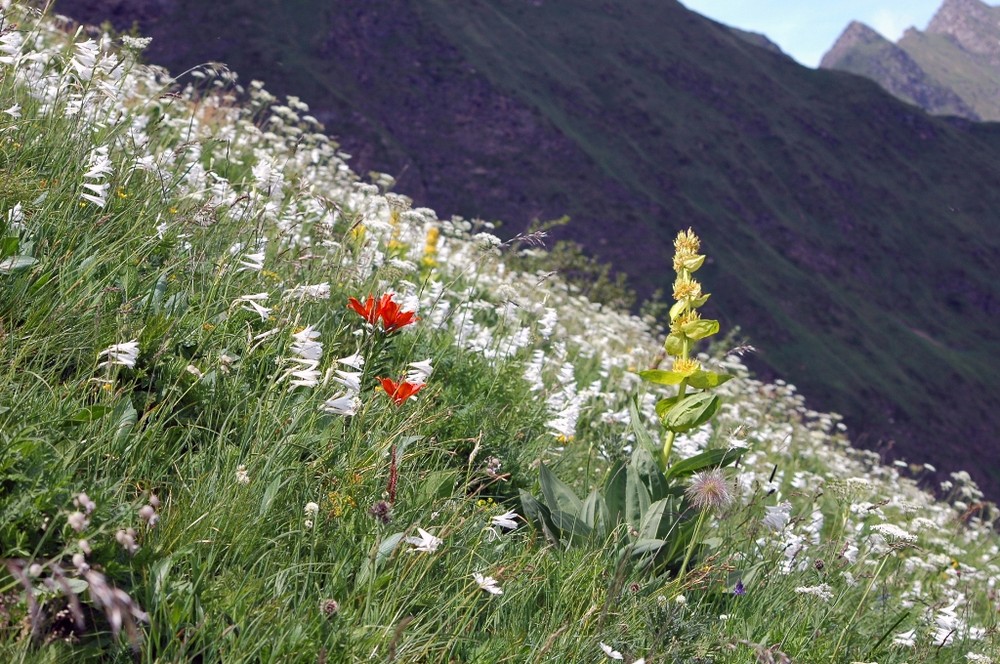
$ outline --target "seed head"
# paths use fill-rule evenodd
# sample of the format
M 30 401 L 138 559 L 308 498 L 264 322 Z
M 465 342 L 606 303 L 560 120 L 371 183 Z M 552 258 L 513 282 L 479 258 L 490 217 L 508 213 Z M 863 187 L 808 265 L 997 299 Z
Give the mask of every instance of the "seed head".
M 695 474 L 691 484 L 686 491 L 686 495 L 694 507 L 700 510 L 721 511 L 727 508 L 733 501 L 733 496 L 724 474 L 719 468 Z

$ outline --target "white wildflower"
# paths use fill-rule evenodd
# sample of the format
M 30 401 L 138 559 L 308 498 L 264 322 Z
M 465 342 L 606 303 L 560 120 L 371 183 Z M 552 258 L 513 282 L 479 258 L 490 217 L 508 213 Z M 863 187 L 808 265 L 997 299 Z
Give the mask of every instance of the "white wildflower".
M 433 371 L 433 367 L 430 358 L 417 362 L 413 362 L 409 364 L 410 369 L 406 375 L 406 381 L 414 383 L 426 383 Z
M 473 577 L 481 589 L 486 592 L 495 595 L 502 595 L 503 591 L 499 586 L 495 578 L 483 575 L 477 572 L 473 572 Z
M 814 596 L 824 601 L 829 601 L 833 596 L 831 585 L 825 583 L 814 586 L 799 586 L 794 589 L 797 594 L 805 594 Z
M 766 515 L 762 520 L 763 525 L 773 531 L 779 531 L 783 530 L 790 520 L 790 516 L 792 505 L 788 502 L 784 502 L 776 506 L 765 506 Z
M 250 483 L 250 478 L 246 466 L 241 464 L 237 468 L 235 474 L 235 478 L 238 484 L 246 485 Z
M 511 510 L 501 515 L 494 516 L 491 521 L 491 526 L 509 529 L 515 529 L 519 526 L 516 520 L 514 520 L 520 516 L 515 511 Z
M 324 401 L 320 408 L 326 413 L 345 416 L 351 416 L 355 415 L 362 405 L 361 401 L 354 393 L 349 392 L 338 395 Z
M 99 368 L 104 366 L 117 365 L 134 368 L 138 358 L 139 346 L 137 339 L 127 342 L 110 346 L 99 353 L 98 358 L 106 357 L 107 359 L 98 365 Z
M 21 107 L 19 104 L 15 104 L 4 110 L 1 112 L 8 114 L 13 118 L 18 120 L 21 116 Z
M 434 553 L 443 542 L 443 540 L 418 527 L 419 537 L 407 537 L 405 541 L 415 547 L 411 551 L 416 552 L 418 551 L 428 553 Z
M 620 661 L 624 659 L 623 655 L 618 651 L 614 649 L 602 642 L 600 642 L 599 645 L 602 651 L 611 659 Z

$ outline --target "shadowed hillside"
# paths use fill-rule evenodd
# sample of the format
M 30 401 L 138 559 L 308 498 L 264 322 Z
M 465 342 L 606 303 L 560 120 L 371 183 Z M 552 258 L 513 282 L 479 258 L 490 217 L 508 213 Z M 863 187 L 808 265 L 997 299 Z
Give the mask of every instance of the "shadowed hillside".
M 641 293 L 670 286 L 670 240 L 679 227 L 697 226 L 718 263 L 706 269 L 705 283 L 728 296 L 715 313 L 741 328 L 760 349 L 755 368 L 794 381 L 818 407 L 842 411 L 861 440 L 910 460 L 977 469 L 976 479 L 995 497 L 998 490 L 1000 416 L 989 401 L 998 391 L 995 323 L 1000 306 L 995 276 L 1000 253 L 995 212 L 1000 206 L 1000 127 L 932 117 L 886 94 L 876 84 L 844 73 L 811 70 L 751 44 L 674 2 L 637 1 L 620 6 L 597 2 L 391 2 L 205 3 L 175 0 L 155 3 L 61 2 L 57 10 L 92 22 L 107 18 L 123 29 L 136 20 L 154 39 L 148 58 L 178 72 L 205 60 L 225 61 L 245 79 L 262 78 L 272 90 L 302 97 L 353 157 L 357 170 L 377 169 L 398 175 L 397 189 L 442 212 L 504 220 L 509 234 L 523 229 L 530 219 L 572 215 L 568 233 L 630 274 Z

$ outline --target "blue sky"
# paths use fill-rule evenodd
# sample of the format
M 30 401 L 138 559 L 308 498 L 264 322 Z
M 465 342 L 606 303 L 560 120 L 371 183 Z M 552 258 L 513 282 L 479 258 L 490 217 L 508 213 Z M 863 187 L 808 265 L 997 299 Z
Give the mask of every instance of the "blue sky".
M 788 54 L 805 66 L 816 67 L 824 54 L 851 20 L 860 20 L 895 42 L 906 28 L 913 26 L 923 30 L 944 0 L 679 0 L 688 8 L 721 23 L 765 34 Z

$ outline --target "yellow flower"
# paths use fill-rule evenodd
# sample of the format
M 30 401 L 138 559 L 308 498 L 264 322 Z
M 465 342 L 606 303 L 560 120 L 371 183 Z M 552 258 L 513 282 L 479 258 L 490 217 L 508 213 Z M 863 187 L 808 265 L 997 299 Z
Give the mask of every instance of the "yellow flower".
M 679 279 L 675 281 L 673 289 L 673 298 L 678 301 L 685 300 L 694 300 L 700 298 L 702 294 L 701 285 L 697 280 L 691 279 L 689 280 Z
M 675 254 L 684 254 L 689 256 L 693 256 L 697 255 L 700 248 L 700 241 L 691 228 L 686 231 L 679 232 L 674 242 L 675 250 Z
M 687 358 L 678 358 L 674 360 L 672 371 L 674 372 L 689 377 L 701 369 L 701 365 L 699 361 Z

